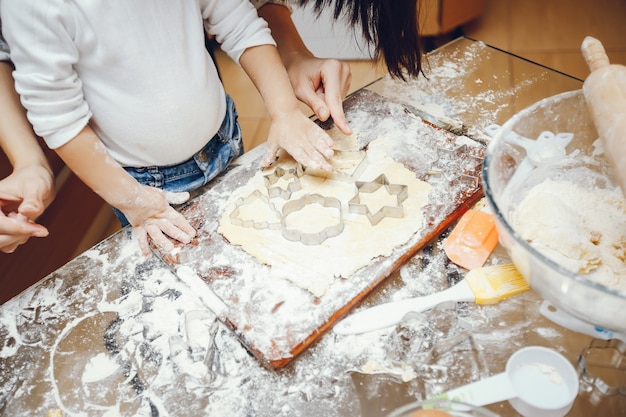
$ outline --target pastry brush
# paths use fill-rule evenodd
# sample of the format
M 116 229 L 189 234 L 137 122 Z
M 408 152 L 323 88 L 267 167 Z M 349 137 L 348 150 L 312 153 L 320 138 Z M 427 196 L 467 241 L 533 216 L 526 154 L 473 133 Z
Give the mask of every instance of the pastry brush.
M 444 301 L 472 302 L 483 305 L 496 304 L 504 299 L 528 290 L 529 286 L 513 264 L 504 264 L 477 268 L 468 272 L 462 280 L 455 285 L 443 291 L 425 296 L 390 302 L 376 306 L 360 311 L 349 316 L 335 325 L 333 331 L 337 334 L 343 335 L 363 333 L 384 328 L 395 325 L 409 312 L 421 312 L 429 309 Z

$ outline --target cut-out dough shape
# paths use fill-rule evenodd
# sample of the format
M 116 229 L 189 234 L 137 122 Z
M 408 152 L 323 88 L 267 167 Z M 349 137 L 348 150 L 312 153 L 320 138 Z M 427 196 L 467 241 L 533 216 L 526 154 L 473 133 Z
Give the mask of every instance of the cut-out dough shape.
M 352 151 L 334 150 L 335 154 L 329 161 L 333 166 L 333 170 L 330 172 L 318 169 L 307 167 L 299 164 L 299 170 L 305 175 L 309 175 L 317 177 L 325 178 L 329 180 L 340 181 L 348 183 L 351 183 L 358 179 L 366 167 L 366 157 L 367 155 L 365 151 Z M 352 169 L 346 169 L 345 167 L 346 163 L 350 165 Z
M 341 207 L 341 202 L 337 198 L 331 197 L 325 197 L 319 194 L 307 194 L 297 200 L 291 201 L 283 205 L 282 230 L 283 237 L 288 240 L 301 242 L 306 245 L 319 245 L 329 238 L 337 236 L 343 232 L 344 224 Z M 326 227 L 318 232 L 312 233 L 308 233 L 301 230 L 289 228 L 286 224 L 286 218 L 291 214 L 303 209 L 306 206 L 312 204 L 318 204 L 324 207 L 335 208 L 338 214 L 337 223 Z
M 251 219 L 249 220 L 245 220 L 240 217 L 240 211 L 242 207 L 254 203 L 256 200 L 260 200 L 268 206 L 268 208 L 276 213 L 276 219 L 280 218 L 280 214 L 269 200 L 270 199 L 258 190 L 256 190 L 247 196 L 248 197 L 238 199 L 235 203 L 235 207 L 230 215 L 230 222 L 234 225 L 250 228 L 259 229 L 266 229 L 277 230 L 282 228 L 281 221 L 271 222 L 265 221 L 257 222 Z
M 267 187 L 269 198 L 275 198 L 277 197 L 289 200 L 292 194 L 302 188 L 299 178 L 303 173 L 299 167 L 289 169 L 285 169 L 281 167 L 276 167 L 273 172 L 265 176 L 264 180 Z M 286 188 L 283 188 L 277 185 L 279 179 L 283 179 L 289 181 Z
M 356 182 L 357 192 L 353 198 L 349 202 L 349 213 L 365 215 L 373 226 L 378 224 L 383 218 L 388 217 L 400 218 L 404 217 L 404 209 L 402 203 L 408 196 L 408 186 L 399 184 L 390 184 L 386 176 L 383 173 L 371 182 Z M 373 193 L 384 186 L 388 194 L 396 196 L 396 206 L 382 206 L 376 213 L 372 213 L 367 205 L 360 202 L 360 195 L 364 193 Z

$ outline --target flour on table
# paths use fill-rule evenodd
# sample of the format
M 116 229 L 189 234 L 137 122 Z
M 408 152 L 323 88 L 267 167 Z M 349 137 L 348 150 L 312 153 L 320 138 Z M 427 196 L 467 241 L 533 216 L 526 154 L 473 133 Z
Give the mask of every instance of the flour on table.
M 267 199 L 274 211 L 281 214 L 283 205 L 288 201 L 294 201 L 312 193 L 340 200 L 344 228 L 338 235 L 326 239 L 319 244 L 305 244 L 300 241 L 291 241 L 283 237 L 281 230 L 270 227 L 249 227 L 253 222 L 256 226 L 275 222 L 275 215 L 264 216 L 273 210 L 246 210 L 244 206 L 237 210 L 237 204 L 256 191 L 268 196 L 265 178 L 271 171 L 259 172 L 232 195 L 222 216 L 218 230 L 231 244 L 240 246 L 262 263 L 271 266 L 271 277 L 287 279 L 319 297 L 323 295 L 334 280 L 339 277 L 348 278 L 357 270 L 367 265 L 376 257 L 390 255 L 395 247 L 407 242 L 423 225 L 422 208 L 427 204 L 431 185 L 418 179 L 414 173 L 389 157 L 387 150 L 393 145 L 393 138 L 381 137 L 369 143 L 364 161 L 357 159 L 350 163 L 344 159 L 340 161 L 341 168 L 334 167 L 342 173 L 342 180 L 325 178 L 320 176 L 304 175 L 298 178 L 300 188 L 289 195 L 289 200 L 277 197 Z M 363 182 L 376 180 L 383 173 L 391 185 L 407 185 L 408 197 L 401 204 L 405 213 L 401 218 L 385 217 L 373 226 L 366 215 L 349 212 L 349 201 L 358 193 L 354 180 Z M 338 217 L 338 209 L 317 204 L 310 204 L 286 217 L 290 229 L 296 227 L 302 232 L 314 235 L 323 230 L 334 230 Z M 389 194 L 374 193 L 363 197 L 364 202 L 373 214 L 384 204 L 389 204 Z M 336 150 L 358 153 L 355 136 L 334 138 Z M 280 162 L 279 166 L 286 170 L 295 168 L 295 162 L 288 160 Z M 351 181 L 345 181 L 346 176 L 357 172 L 359 176 Z M 240 218 L 239 222 L 230 221 L 234 210 Z M 257 213 L 254 218 L 243 218 L 244 214 L 249 216 L 251 212 Z M 255 199 L 255 205 L 265 200 Z M 241 221 L 249 223 L 247 228 Z
M 112 375 L 118 370 L 119 366 L 113 357 L 104 353 L 99 353 L 88 361 L 85 367 L 82 377 L 82 383 L 88 383 L 100 381 Z

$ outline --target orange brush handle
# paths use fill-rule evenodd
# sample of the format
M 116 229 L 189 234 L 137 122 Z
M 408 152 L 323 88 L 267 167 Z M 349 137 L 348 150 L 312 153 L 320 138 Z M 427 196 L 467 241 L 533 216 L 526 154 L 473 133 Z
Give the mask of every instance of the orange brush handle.
M 466 269 L 471 270 L 482 266 L 498 243 L 498 236 L 493 215 L 478 210 L 470 209 L 463 215 L 446 240 L 443 247 L 446 254 L 451 261 L 460 266 Z

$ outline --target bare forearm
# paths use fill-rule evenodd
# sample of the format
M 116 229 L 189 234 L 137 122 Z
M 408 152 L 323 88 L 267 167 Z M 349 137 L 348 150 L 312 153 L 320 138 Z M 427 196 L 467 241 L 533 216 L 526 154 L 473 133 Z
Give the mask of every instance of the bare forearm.
M 61 157 L 70 169 L 90 188 L 111 205 L 122 210 L 132 202 L 138 193 L 139 184 L 110 156 L 107 150 L 90 126 L 86 126 L 77 136 L 56 150 L 57 154 Z
M 243 68 L 255 85 L 263 99 L 272 119 L 283 117 L 295 111 L 299 111 L 297 101 L 286 71 L 281 61 L 276 48 L 270 45 L 262 45 L 246 49 L 239 60 Z
M 313 54 L 308 50 L 292 20 L 290 11 L 284 6 L 272 4 L 266 4 L 258 10 L 258 15 L 266 20 L 276 42 L 279 53 L 285 65 L 289 66 L 293 60 L 301 56 L 313 57 Z
M 316 57 L 310 52 L 299 34 L 288 9 L 279 5 L 267 4 L 259 9 L 259 15 L 267 21 L 277 44 L 278 51 L 287 71 L 292 86 L 298 99 L 309 106 L 320 120 L 324 121 L 331 117 L 339 129 L 346 134 L 352 134 L 343 110 L 342 101 L 350 87 L 351 77 L 351 70 L 349 64 L 335 59 L 321 59 Z
M 288 76 L 276 48 L 270 45 L 262 45 L 246 49 L 240 58 L 240 63 L 259 91 L 262 96 L 271 118 L 271 124 L 268 136 L 268 149 L 261 163 L 264 168 L 273 162 L 278 155 L 279 150 L 283 149 L 293 156 L 295 160 L 303 165 L 330 171 L 332 168 L 326 159 L 333 155 L 332 145 L 333 141 L 321 128 L 303 114 L 299 109 L 296 97 Z
M 21 105 L 19 97 L 14 88 L 14 81 L 11 73 L 13 69 L 6 63 L 0 61 L 0 145 L 8 157 L 15 170 L 30 165 L 40 165 L 47 168 L 48 164 L 30 124 L 27 119 L 25 111 Z

